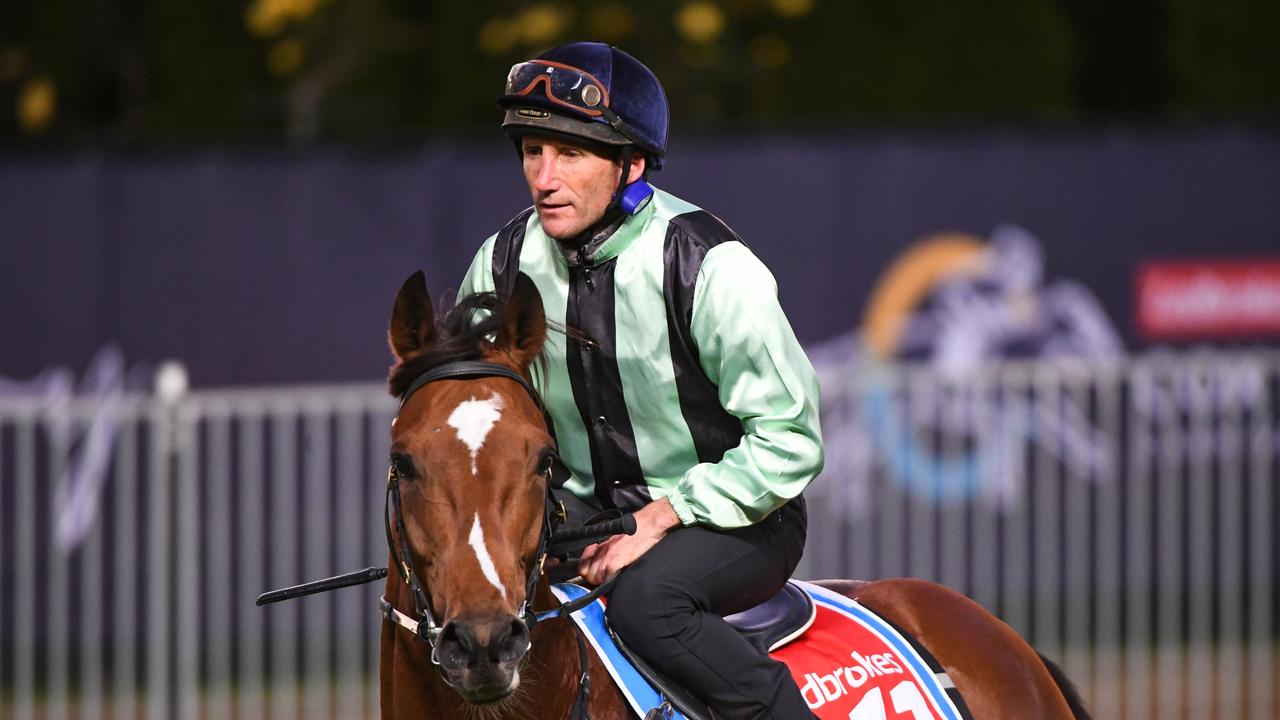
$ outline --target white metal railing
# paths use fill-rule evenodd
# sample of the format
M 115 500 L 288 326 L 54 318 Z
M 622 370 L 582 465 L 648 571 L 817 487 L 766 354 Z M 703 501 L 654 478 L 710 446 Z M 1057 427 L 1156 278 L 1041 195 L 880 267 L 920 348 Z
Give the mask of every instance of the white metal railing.
M 39 399 L 0 400 L 0 518 L 0 639 L 0 717 L 17 720 L 77 718 L 376 718 L 377 587 L 371 586 L 259 609 L 252 603 L 258 592 L 384 561 L 386 552 L 380 519 L 388 430 L 395 406 L 381 385 L 365 385 L 201 392 L 166 400 L 129 395 L 111 409 L 116 418 L 111 465 L 89 532 L 76 547 L 59 549 L 52 528 L 66 506 L 53 484 L 84 445 L 70 433 L 50 431 L 58 424 L 84 428 L 102 408 L 99 401 L 72 402 L 57 419 Z
M 997 613 L 1069 672 L 1101 719 L 1280 717 L 1272 691 L 1277 684 L 1277 421 L 1280 363 L 1274 354 L 1155 355 L 1107 365 L 1003 364 L 963 378 L 942 378 L 925 367 L 820 366 L 828 468 L 809 491 L 810 541 L 801 576 L 925 577 L 963 591 Z M 131 395 L 50 404 L 38 398 L 0 400 L 0 720 L 129 718 L 349 718 L 377 716 L 377 586 L 351 589 L 262 609 L 251 602 L 263 590 L 383 562 L 381 510 L 388 426 L 395 407 L 379 384 L 195 392 L 167 398 Z M 67 486 L 104 432 L 111 450 L 102 484 Z
M 923 367 L 850 366 L 821 368 L 828 467 L 808 493 L 811 525 L 804 573 L 811 576 L 922 577 L 959 589 L 1000 615 L 1049 657 L 1060 660 L 1099 718 L 1280 718 L 1275 702 L 1277 635 L 1277 411 L 1280 407 L 1280 360 L 1275 354 L 1155 354 L 1115 364 L 1007 363 L 959 378 L 944 378 Z

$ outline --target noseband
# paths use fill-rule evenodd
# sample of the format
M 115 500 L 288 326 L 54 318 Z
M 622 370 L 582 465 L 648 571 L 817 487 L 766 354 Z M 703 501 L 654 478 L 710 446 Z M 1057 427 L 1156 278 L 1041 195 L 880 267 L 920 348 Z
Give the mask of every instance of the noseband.
M 432 663 L 439 668 L 438 641 L 443 629 L 432 612 L 426 586 L 418 577 L 406 541 L 407 536 L 401 506 L 399 483 L 402 476 L 393 462 L 389 468 L 384 510 L 384 523 L 388 545 L 398 573 L 409 589 L 416 618 L 409 618 L 395 608 L 385 596 L 381 600 L 381 607 L 385 618 L 408 629 L 430 646 Z M 513 380 L 526 390 L 539 408 L 543 407 L 539 395 L 523 375 L 503 365 L 480 361 L 457 361 L 438 366 L 417 377 L 399 398 L 399 413 L 414 393 L 431 382 L 449 379 L 501 377 Z M 531 601 L 544 566 L 549 542 L 556 527 L 565 519 L 564 511 L 552 494 L 552 472 L 550 464 L 546 471 L 547 489 L 538 548 L 526 579 L 526 594 L 518 613 L 521 620 L 529 628 L 553 613 L 535 613 L 531 608 Z

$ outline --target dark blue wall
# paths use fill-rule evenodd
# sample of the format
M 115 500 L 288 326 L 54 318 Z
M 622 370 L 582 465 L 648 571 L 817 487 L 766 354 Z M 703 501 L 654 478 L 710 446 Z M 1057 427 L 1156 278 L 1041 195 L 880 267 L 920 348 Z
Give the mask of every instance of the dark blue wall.
M 0 375 L 19 379 L 54 363 L 82 367 L 97 347 L 115 340 L 131 360 L 182 359 L 198 385 L 381 377 L 388 362 L 383 330 L 394 292 L 407 273 L 422 267 L 436 296 L 456 284 L 478 244 L 528 203 L 516 162 L 505 139 L 485 145 L 305 152 L 218 150 L 123 156 L 86 154 L 0 159 Z M 1059 134 L 1004 132 L 940 135 L 703 138 L 675 144 L 669 165 L 654 182 L 722 216 L 767 261 L 780 281 L 784 304 L 803 340 L 818 340 L 856 325 L 872 283 L 894 255 L 923 234 L 954 229 L 984 235 L 1000 222 L 1018 223 L 1044 241 L 1049 277 L 1075 277 L 1095 289 L 1122 331 L 1129 332 L 1132 276 L 1137 262 L 1146 257 L 1280 254 L 1280 132 L 1225 128 L 1187 131 L 1102 130 Z

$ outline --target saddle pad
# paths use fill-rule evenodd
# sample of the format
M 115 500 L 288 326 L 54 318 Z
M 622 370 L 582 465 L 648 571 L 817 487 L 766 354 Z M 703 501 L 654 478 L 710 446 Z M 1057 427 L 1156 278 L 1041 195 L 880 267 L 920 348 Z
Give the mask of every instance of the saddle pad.
M 946 685 L 929 665 L 936 665 L 932 658 L 922 657 L 896 628 L 853 600 L 813 584 L 791 580 L 813 599 L 817 616 L 805 634 L 769 654 L 788 666 L 808 705 L 823 720 L 972 720 L 959 696 L 947 680 Z M 638 717 L 664 705 L 665 698 L 620 651 L 607 627 L 604 603 L 599 600 L 571 615 Z M 587 589 L 571 584 L 555 584 L 550 590 L 563 603 L 587 594 Z M 686 716 L 667 704 L 669 720 L 688 720 Z
M 814 599 L 818 611 L 814 623 L 804 635 L 770 654 L 788 666 L 808 705 L 822 720 L 965 720 L 967 713 L 960 712 L 930 665 L 895 628 L 852 599 L 813 584 L 794 581 Z
M 606 623 L 604 602 L 599 600 L 571 614 L 573 620 L 591 645 L 637 716 L 643 718 L 650 710 L 664 705 L 664 698 L 621 653 L 610 634 Z M 551 585 L 552 592 L 562 603 L 584 596 L 588 591 L 580 586 L 565 583 Z M 672 720 L 687 720 L 684 715 L 673 709 L 666 717 Z

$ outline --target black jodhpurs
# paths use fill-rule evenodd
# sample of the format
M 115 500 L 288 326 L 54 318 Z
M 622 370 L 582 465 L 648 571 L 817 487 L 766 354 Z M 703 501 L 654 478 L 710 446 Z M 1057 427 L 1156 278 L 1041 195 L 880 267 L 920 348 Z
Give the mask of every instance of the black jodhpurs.
M 798 497 L 753 526 L 724 531 L 695 526 L 676 528 L 622 573 L 609 597 L 607 613 L 612 628 L 635 652 L 684 686 L 726 720 L 753 719 L 796 720 L 813 716 L 785 666 L 761 654 L 724 622 L 723 616 L 743 611 L 768 599 L 784 584 L 799 561 L 805 541 L 807 520 L 803 499 Z

